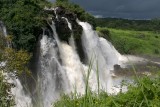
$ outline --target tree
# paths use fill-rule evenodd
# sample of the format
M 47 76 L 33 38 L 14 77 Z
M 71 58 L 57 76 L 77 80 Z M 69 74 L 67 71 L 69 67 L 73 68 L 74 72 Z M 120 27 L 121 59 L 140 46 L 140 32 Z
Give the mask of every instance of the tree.
M 38 37 L 41 33 L 41 28 L 46 25 L 45 24 L 44 18 L 45 14 L 43 10 L 45 5 L 46 5 L 50 4 L 46 1 L 48 0 L 2 0 L 0 6 L 0 18 L 5 24 L 8 29 L 8 33 L 11 35 L 13 35 L 13 42 L 16 49 L 23 49 L 27 50 L 31 52 L 33 51 L 36 43 L 38 39 Z
M 27 51 L 21 49 L 21 50 L 16 51 L 16 50 L 10 47 L 6 47 L 7 45 L 5 44 L 12 42 L 12 38 L 11 36 L 5 37 L 1 35 L 0 36 L 0 62 L 6 63 L 2 66 L 0 66 L 0 70 L 4 72 L 11 72 L 16 71 L 17 76 L 18 75 L 24 72 L 28 72 L 27 73 L 29 72 L 28 65 L 29 61 L 31 57 L 31 53 L 30 55 Z
M 28 68 L 27 66 L 31 56 L 27 51 L 21 50 L 17 51 L 14 49 L 9 47 L 5 47 L 8 45 L 6 45 L 7 43 L 12 41 L 12 37 L 8 36 L 7 38 L 5 37 L 0 33 L 0 107 L 9 107 L 14 106 L 14 99 L 11 93 L 11 87 L 13 87 L 13 85 L 7 82 L 7 81 L 5 77 L 4 73 L 8 73 L 10 72 L 18 76 L 19 75 L 23 73 L 23 72 L 30 73 Z M 16 78 L 15 76 L 14 78 Z

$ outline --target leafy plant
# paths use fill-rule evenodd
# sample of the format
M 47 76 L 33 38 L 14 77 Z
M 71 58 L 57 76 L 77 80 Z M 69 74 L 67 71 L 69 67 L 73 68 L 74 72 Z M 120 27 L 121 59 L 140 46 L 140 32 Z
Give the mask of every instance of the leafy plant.
M 0 38 L 3 38 L 1 39 L 0 40 L 0 107 L 9 107 L 14 106 L 14 98 L 11 94 L 11 88 L 15 85 L 13 84 L 8 83 L 6 76 L 8 76 L 5 74 L 11 73 L 16 75 L 18 75 L 13 78 L 15 78 L 19 75 L 25 72 L 29 74 L 30 74 L 30 72 L 27 66 L 31 56 L 27 51 L 21 50 L 17 51 L 11 48 L 7 47 L 6 47 L 8 43 L 12 41 L 11 37 L 7 37 L 7 38 L 1 35 L 0 34 Z
M 14 104 L 14 99 L 10 92 L 10 90 L 12 86 L 12 84 L 7 83 L 4 78 L 6 78 L 2 75 L 2 71 L 0 71 L 0 107 L 10 107 L 14 105 L 15 103 Z
M 44 20 L 45 12 L 44 14 L 43 9 L 45 5 L 49 5 L 49 3 L 44 0 L 7 0 L 3 0 L 2 2 L 1 0 L 0 14 L 0 18 L 5 24 L 6 25 L 10 35 L 13 35 L 13 40 L 14 46 L 18 49 L 24 49 L 29 51 L 33 51 L 35 45 L 39 35 L 40 35 L 41 27 L 45 25 Z
M 93 25 L 94 30 L 96 27 L 95 19 L 92 15 L 88 13 L 82 8 L 78 5 L 74 3 L 68 2 L 65 0 L 61 0 L 63 1 L 59 0 L 60 1 L 57 0 L 57 1 L 54 5 L 54 6 L 58 6 L 63 7 L 67 10 L 74 13 L 75 14 L 76 14 L 78 19 L 82 21 L 85 21 L 91 24 L 92 25 Z
M 70 97 L 67 95 L 63 95 L 60 100 L 54 103 L 54 107 L 93 107 L 159 107 L 160 105 L 160 82 L 159 75 L 153 78 L 146 76 L 142 78 L 140 78 L 136 75 L 136 77 L 134 83 L 126 85 L 128 86 L 128 91 L 123 93 L 120 93 L 116 95 L 109 95 L 105 92 L 101 91 L 100 92 L 99 94 L 89 91 L 89 93 L 84 95 L 80 95 L 75 98 L 76 97 Z M 136 73 L 135 68 L 134 71 Z

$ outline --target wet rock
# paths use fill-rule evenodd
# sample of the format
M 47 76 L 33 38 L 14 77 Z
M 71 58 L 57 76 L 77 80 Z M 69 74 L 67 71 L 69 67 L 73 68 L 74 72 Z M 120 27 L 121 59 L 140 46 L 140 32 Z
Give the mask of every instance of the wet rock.
M 114 66 L 114 70 L 116 71 L 120 71 L 121 70 L 121 66 L 117 64 L 115 65 Z
M 47 14 L 53 14 L 51 15 L 55 16 L 55 13 L 53 9 L 50 9 L 46 8 L 45 10 L 44 8 L 44 12 Z
M 65 11 L 66 11 L 64 7 L 58 6 L 60 7 L 57 7 L 55 8 L 56 12 L 57 15 L 63 17 L 65 15 Z
M 57 32 L 59 36 L 60 40 L 68 42 L 69 39 L 71 35 L 71 30 L 69 28 L 67 23 L 65 19 L 61 18 L 60 19 L 55 21 L 56 29 Z
M 77 15 L 69 11 L 66 11 L 65 13 L 65 17 L 69 19 L 71 21 L 76 21 L 77 17 Z
M 74 13 L 68 10 L 63 7 L 59 6 L 60 7 L 57 7 L 53 9 L 45 9 L 45 11 L 49 14 L 53 15 L 52 18 L 53 21 L 55 21 L 56 30 L 58 34 L 60 39 L 63 41 L 69 42 L 68 41 L 71 35 L 72 32 L 74 36 L 74 39 L 80 39 L 80 38 L 82 34 L 82 27 L 79 25 L 78 24 L 76 21 L 77 19 L 77 15 Z M 70 23 L 71 23 L 72 27 L 72 31 L 68 28 L 68 24 L 67 24 L 66 20 L 63 19 L 62 17 L 63 17 L 67 18 Z M 54 11 L 54 10 L 56 11 L 56 16 Z M 57 15 L 57 20 L 56 18 Z
M 82 30 L 83 30 L 81 26 L 78 24 L 76 20 L 77 20 L 77 15 L 74 13 L 64 8 L 59 6 L 60 7 L 57 7 L 53 9 L 46 9 L 47 13 L 52 15 L 52 19 L 49 18 L 48 22 L 53 20 L 55 22 L 56 30 L 60 40 L 63 41 L 67 42 L 68 43 L 71 36 L 73 33 L 73 36 L 76 42 L 77 50 L 79 54 L 81 61 L 84 59 L 84 54 L 81 41 Z M 68 28 L 68 24 L 67 21 L 63 18 L 61 17 L 63 17 L 67 18 L 69 22 L 70 22 L 72 26 L 72 30 L 70 30 L 69 26 Z M 52 31 L 47 31 L 49 34 L 50 36 L 53 32 Z M 54 14 L 54 9 L 56 11 L 55 13 L 57 14 Z M 50 29 L 47 27 L 49 30 L 52 30 Z

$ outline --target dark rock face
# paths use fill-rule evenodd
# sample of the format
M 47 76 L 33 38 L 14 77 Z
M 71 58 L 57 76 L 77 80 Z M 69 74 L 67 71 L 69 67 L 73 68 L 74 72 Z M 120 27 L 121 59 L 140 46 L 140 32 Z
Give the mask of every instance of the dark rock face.
M 61 18 L 58 18 L 60 19 L 55 21 L 56 29 L 57 33 L 58 33 L 60 40 L 68 42 L 69 39 L 71 35 L 71 30 L 69 28 L 67 23 L 65 19 Z
M 54 10 L 45 10 L 45 12 L 52 15 L 52 20 L 54 20 L 56 28 L 56 30 L 59 36 L 60 40 L 68 42 L 69 39 L 71 35 L 71 33 L 73 33 L 74 37 L 74 39 L 80 39 L 80 37 L 82 34 L 82 27 L 76 22 L 77 16 L 75 13 L 69 11 L 62 7 L 56 7 L 54 12 Z M 68 28 L 68 26 L 67 21 L 63 18 L 61 17 L 63 17 L 67 18 L 70 23 L 71 23 L 72 27 L 72 31 Z M 56 20 L 56 16 L 57 14 L 57 18 Z
M 114 64 L 114 70 L 116 71 L 120 71 L 122 69 L 120 65 L 116 64 L 115 66 Z
M 81 61 L 85 62 L 83 61 L 84 57 L 84 53 L 81 41 L 82 29 L 82 27 L 78 24 L 76 20 L 77 20 L 77 15 L 74 13 L 62 7 L 56 7 L 55 10 L 49 9 L 44 11 L 48 14 L 52 15 L 52 20 L 55 22 L 56 30 L 60 40 L 63 41 L 67 42 L 68 43 L 71 36 L 73 34 L 76 44 L 77 50 L 81 60 Z M 47 26 L 47 36 L 49 32 L 49 35 L 53 35 L 52 29 Z M 67 21 L 63 18 L 67 18 L 69 22 L 70 22 L 72 26 L 72 30 L 70 30 L 69 26 L 68 28 L 68 24 Z
M 75 21 L 77 19 L 77 15 L 71 12 L 67 11 L 65 13 L 65 17 L 69 19 L 71 20 L 69 21 Z
M 4 26 L 4 24 L 1 20 L 0 23 L 0 34 L 4 36 L 3 28 Z
M 55 10 L 56 10 L 56 14 L 61 17 L 63 17 L 65 14 L 65 8 L 61 7 L 56 7 Z

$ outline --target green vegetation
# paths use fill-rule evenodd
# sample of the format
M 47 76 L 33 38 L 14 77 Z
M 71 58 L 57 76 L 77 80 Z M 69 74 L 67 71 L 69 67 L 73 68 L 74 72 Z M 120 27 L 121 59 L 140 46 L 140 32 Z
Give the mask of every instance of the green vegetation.
M 67 11 L 75 13 L 79 19 L 84 21 L 88 21 L 93 24 L 94 24 L 94 17 L 84 11 L 81 7 L 77 5 L 72 3 L 68 3 L 68 0 L 58 0 L 54 5 L 46 1 L 48 0 L 0 0 L 0 20 L 3 21 L 7 28 L 7 30 L 9 34 L 7 38 L 4 38 L 0 33 L 0 62 L 6 62 L 4 66 L 0 66 L 0 106 L 5 107 L 9 107 L 14 105 L 14 99 L 13 97 L 9 99 L 7 99 L 11 96 L 10 94 L 10 90 L 12 86 L 12 84 L 7 83 L 5 79 L 5 77 L 1 72 L 7 73 L 10 72 L 15 73 L 17 77 L 21 74 L 25 73 L 29 73 L 30 74 L 28 67 L 28 63 L 31 57 L 31 55 L 27 52 L 33 52 L 33 51 L 38 40 L 39 36 L 42 32 L 42 27 L 47 27 L 46 18 L 48 15 L 45 11 L 44 13 L 44 8 L 45 6 L 49 7 L 54 6 L 60 6 L 66 8 Z M 9 42 L 11 46 L 12 44 L 14 48 L 6 47 Z
M 78 5 L 73 3 L 71 3 L 66 0 L 57 0 L 57 2 L 53 5 L 55 6 L 59 6 L 63 7 L 68 11 L 73 13 L 76 14 L 79 20 L 88 22 L 93 25 L 94 30 L 96 28 L 96 24 L 95 19 L 92 15 L 88 13 L 82 8 Z
M 1 0 L 0 13 L 0 20 L 2 20 L 5 24 L 6 25 L 9 32 L 9 35 L 13 35 L 13 39 L 14 45 L 18 50 L 20 49 L 24 49 L 26 50 L 31 51 L 33 50 L 38 38 L 38 37 L 40 34 L 41 27 L 44 26 L 44 17 L 43 19 L 44 14 L 43 10 L 44 6 L 50 4 L 44 0 Z
M 151 20 L 133 20 L 129 19 L 113 18 L 99 18 L 95 21 L 97 25 L 97 26 L 102 27 L 114 28 L 119 29 L 135 30 L 138 31 L 136 30 L 141 31 L 149 31 L 160 32 L 160 19 L 156 18 Z
M 112 43 L 119 52 L 123 54 L 127 54 L 142 55 L 149 55 L 154 56 L 152 55 L 159 56 L 160 56 L 160 34 L 150 31 L 140 31 L 126 30 L 122 30 L 107 28 L 103 28 L 97 27 L 97 31 L 99 31 L 103 37 L 108 39 L 108 40 L 112 42 Z
M 68 0 L 57 0 L 56 3 L 52 4 L 46 0 L 1 0 L 0 3 L 0 20 L 2 20 L 5 24 L 7 27 L 8 32 L 9 30 L 9 35 L 13 35 L 13 39 L 14 47 L 19 50 L 20 49 L 24 49 L 28 51 L 33 52 L 35 45 L 38 40 L 39 35 L 42 33 L 42 27 L 45 27 L 47 23 L 46 22 L 46 17 L 49 15 L 43 11 L 45 6 L 49 7 L 54 6 L 60 6 L 66 8 L 66 10 L 67 10 L 76 14 L 79 19 L 83 21 L 87 21 L 91 23 L 95 27 L 94 17 L 91 15 L 85 12 L 80 6 L 73 3 L 69 3 Z
M 11 43 L 12 40 L 10 36 L 6 37 L 2 36 L 2 34 L 0 34 L 0 107 L 10 107 L 14 105 L 14 98 L 11 94 L 11 86 L 12 88 L 14 84 L 12 84 L 8 83 L 5 77 L 7 76 L 3 74 L 6 73 L 12 73 L 18 76 L 23 73 L 26 72 L 24 73 L 30 74 L 30 72 L 27 66 L 31 56 L 26 51 L 22 50 L 17 51 L 11 48 L 7 47 L 7 43 Z M 5 62 L 5 64 L 1 64 L 4 62 Z M 16 78 L 15 76 L 14 78 Z
M 13 96 L 8 92 L 10 92 L 11 84 L 8 84 L 5 80 L 4 82 L 4 77 L 1 72 L 0 70 L 0 107 L 10 107 L 14 105 L 14 101 Z
M 59 101 L 53 103 L 53 107 L 159 107 L 160 105 L 160 80 L 159 76 L 160 76 L 159 72 L 160 70 L 155 74 L 153 79 L 153 77 L 145 76 L 142 77 L 138 76 L 136 71 L 134 67 L 132 68 L 131 72 L 133 72 L 135 76 L 134 77 L 134 81 L 131 83 L 130 83 L 126 81 L 122 81 L 121 86 L 121 87 L 126 86 L 128 87 L 128 91 L 124 92 L 121 92 L 116 95 L 112 94 L 108 94 L 105 92 L 101 90 L 99 90 L 99 86 L 98 84 L 98 88 L 97 92 L 92 92 L 89 87 L 88 82 L 92 67 L 93 63 L 93 60 L 92 57 L 89 65 L 88 72 L 85 79 L 86 86 L 85 89 L 85 93 L 86 94 L 82 95 L 76 92 L 76 88 L 75 91 L 75 92 L 69 95 L 62 95 Z M 99 84 L 99 72 L 97 69 L 96 73 L 97 77 L 97 83 Z
M 17 71 L 16 74 L 18 75 L 23 73 L 21 72 L 24 72 L 29 73 L 28 64 L 31 57 L 31 56 L 27 51 L 23 50 L 16 51 L 15 49 L 8 47 L 6 47 L 8 43 L 12 42 L 12 41 L 11 37 L 7 37 L 7 38 L 1 35 L 0 34 L 0 38 L 3 38 L 0 41 L 0 43 L 4 43 L 2 44 L 0 44 L 0 62 L 5 62 L 5 65 L 1 66 L 0 67 L 0 71 L 2 71 L 6 73 L 7 72 L 12 72 Z
M 5 66 L 0 66 L 0 102 L 0 106 L 5 107 L 14 106 L 14 98 L 9 94 L 12 84 L 7 83 L 4 76 L 1 72 L 9 72 L 16 73 L 17 76 L 23 73 L 30 73 L 28 67 L 28 63 L 31 57 L 31 55 L 27 52 L 33 52 L 36 43 L 40 34 L 42 33 L 41 30 L 42 27 L 46 26 L 46 19 L 45 19 L 48 15 L 43 10 L 45 6 L 59 6 L 64 7 L 67 11 L 75 13 L 81 21 L 86 21 L 92 24 L 94 28 L 96 28 L 96 24 L 101 27 L 97 27 L 97 31 L 99 31 L 100 35 L 108 40 L 112 42 L 115 47 L 120 53 L 125 54 L 151 55 L 160 56 L 160 32 L 159 34 L 160 23 L 159 19 L 149 20 L 137 20 L 115 19 L 96 19 L 96 23 L 94 17 L 83 10 L 80 6 L 73 3 L 69 3 L 68 0 L 57 0 L 55 4 L 51 4 L 45 0 L 0 0 L 0 19 L 4 22 L 7 27 L 9 34 L 8 38 L 4 38 L 1 34 L 0 37 L 0 62 L 6 62 Z M 108 95 L 107 93 L 98 91 L 98 94 L 91 92 L 88 86 L 88 79 L 92 68 L 90 63 L 88 75 L 86 78 L 86 86 L 85 95 L 79 95 L 75 92 L 72 96 L 65 95 L 58 101 L 54 105 L 54 107 L 117 107 L 154 107 L 160 107 L 160 77 L 152 78 L 146 77 L 142 79 L 138 78 L 135 84 L 129 85 L 129 90 L 125 93 L 120 93 L 117 95 Z M 11 41 L 16 49 L 6 47 L 7 43 L 11 43 Z M 99 81 L 98 70 L 97 72 L 97 78 Z
M 60 100 L 53 104 L 53 107 L 92 107 L 159 107 L 160 105 L 160 79 L 159 77 L 160 75 L 159 75 L 154 78 L 147 77 L 147 76 L 142 78 L 136 77 L 134 84 L 125 84 L 123 83 L 122 85 L 128 86 L 128 91 L 124 93 L 120 93 L 116 95 L 109 95 L 105 92 L 100 92 L 99 94 L 93 93 L 95 92 L 88 91 L 88 93 L 84 95 L 80 95 L 77 93 L 75 93 L 69 96 L 67 95 L 63 95 Z

